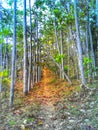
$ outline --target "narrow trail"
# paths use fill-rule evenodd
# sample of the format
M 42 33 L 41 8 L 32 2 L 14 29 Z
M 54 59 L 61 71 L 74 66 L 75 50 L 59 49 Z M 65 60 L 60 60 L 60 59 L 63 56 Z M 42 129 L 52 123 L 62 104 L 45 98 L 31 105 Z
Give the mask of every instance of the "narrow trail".
M 43 125 L 41 129 L 46 130 L 54 130 L 55 127 L 53 123 L 53 120 L 52 120 L 55 114 L 55 109 L 53 104 L 55 101 L 56 100 L 55 97 L 56 96 L 54 92 L 53 93 L 53 89 L 56 87 L 52 85 L 51 87 L 51 81 L 53 80 L 53 76 L 49 70 L 45 69 L 43 71 L 43 77 L 40 84 L 41 88 L 41 90 L 39 90 L 36 94 L 40 96 L 36 97 L 37 99 L 38 100 L 39 100 L 41 104 L 40 108 L 39 117 L 43 122 Z M 40 127 L 35 128 L 38 129 L 40 129 Z
M 28 95 L 26 98 L 26 102 L 32 103 L 33 100 L 33 102 L 37 102 L 41 105 L 44 105 L 45 107 L 45 105 L 49 107 L 49 106 L 51 107 L 56 103 L 72 93 L 73 91 L 77 91 L 75 87 L 69 86 L 69 83 L 64 81 L 59 80 L 61 79 L 56 79 L 55 75 L 50 70 L 46 68 L 44 68 L 42 72 L 42 78 L 40 82 L 35 84 L 34 88 L 32 90 Z
M 41 126 L 35 126 L 35 129 L 38 130 L 55 130 L 55 129 L 57 130 L 59 127 L 57 122 L 55 126 L 55 124 L 53 120 L 55 116 L 55 109 L 54 105 L 57 100 L 59 100 L 59 97 L 56 92 L 56 86 L 51 82 L 55 82 L 55 77 L 48 69 L 44 69 L 43 71 L 43 75 L 42 80 L 41 80 L 37 89 L 34 93 L 33 96 L 36 99 L 34 100 L 40 104 L 40 108 L 38 116 L 38 119 L 40 119 L 39 124 L 40 122 Z
M 62 117 L 60 119 L 59 115 L 57 118 L 56 106 L 57 102 L 60 102 L 61 98 L 62 96 L 63 98 L 63 94 L 70 94 L 72 90 L 69 88 L 68 90 L 68 87 L 65 87 L 65 83 L 63 82 L 61 83 L 61 87 L 58 80 L 58 83 L 53 73 L 47 69 L 45 68 L 42 73 L 43 73 L 41 81 L 36 85 L 35 86 L 35 90 L 33 90 L 33 91 L 29 97 L 27 101 L 28 103 L 32 98 L 34 103 L 35 102 L 39 104 L 40 104 L 40 108 L 38 114 L 39 124 L 42 124 L 37 126 L 35 124 L 35 126 L 34 130 L 66 130 L 65 126 L 66 127 L 63 123 Z M 61 97 L 60 95 L 61 93 Z M 65 115 L 61 115 L 63 116 Z
M 45 104 L 49 106 L 52 106 L 55 101 L 57 101 L 59 98 L 58 94 L 57 96 L 56 88 L 55 84 L 51 82 L 55 82 L 55 77 L 48 69 L 44 69 L 43 72 L 43 77 L 39 84 L 39 88 L 35 91 L 34 96 L 35 96 L 35 100 L 38 100 L 40 103 L 45 105 Z

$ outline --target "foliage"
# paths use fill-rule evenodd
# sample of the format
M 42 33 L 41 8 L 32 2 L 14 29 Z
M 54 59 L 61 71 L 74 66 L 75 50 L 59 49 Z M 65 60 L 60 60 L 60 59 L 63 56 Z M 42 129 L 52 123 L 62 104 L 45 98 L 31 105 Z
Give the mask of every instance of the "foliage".
M 83 60 L 83 65 L 89 65 L 87 64 L 92 63 L 92 60 L 90 58 L 86 57 L 84 57 Z
M 68 70 L 68 66 L 64 66 L 64 70 L 67 74 Z
M 0 71 L 0 79 L 3 79 L 1 80 L 0 81 L 2 81 L 2 82 L 4 86 L 8 86 L 10 83 L 10 81 L 8 77 L 8 70 L 4 69 L 6 70 Z
M 8 28 L 2 28 L 2 30 L 0 30 L 0 35 L 4 35 L 2 36 L 7 37 L 8 35 L 11 36 L 12 34 L 11 30 Z
M 54 58 L 56 62 L 60 64 L 62 59 L 63 57 L 64 59 L 64 55 L 62 54 L 63 55 L 60 54 L 56 54 L 58 55 L 54 55 Z
M 17 54 L 20 58 L 23 53 L 23 44 L 20 44 L 20 43 L 16 45 L 17 53 Z
M 90 66 L 92 65 L 90 65 L 92 62 L 92 60 L 87 57 L 84 57 L 83 60 L 83 65 L 85 70 L 84 73 L 86 78 L 90 72 L 89 67 Z
M 8 70 L 4 69 L 6 70 L 0 71 L 0 77 L 7 77 L 8 75 Z
M 27 123 L 34 122 L 34 118 L 27 118 Z
M 13 126 L 14 124 L 15 126 L 15 121 L 14 120 L 10 120 L 9 125 Z
M 0 43 L 1 45 L 4 41 L 4 39 L 2 38 L 0 38 Z
M 96 66 L 97 67 L 92 67 L 92 71 L 94 72 L 98 71 L 98 67 Z
M 2 80 L 4 86 L 8 86 L 10 83 L 10 82 L 9 78 L 3 78 L 3 82 Z

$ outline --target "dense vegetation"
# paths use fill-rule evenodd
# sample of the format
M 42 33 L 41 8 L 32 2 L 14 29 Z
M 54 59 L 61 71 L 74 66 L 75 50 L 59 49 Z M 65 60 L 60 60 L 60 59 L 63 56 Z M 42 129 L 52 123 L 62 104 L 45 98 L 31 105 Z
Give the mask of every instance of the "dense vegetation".
M 92 88 L 97 81 L 98 75 L 98 0 L 64 0 L 34 0 L 34 4 L 32 0 L 27 1 L 23 0 L 23 4 L 20 0 L 6 0 L 5 2 L 2 1 L 0 4 L 0 92 L 2 100 L 5 96 L 9 101 L 9 106 L 13 107 L 14 103 L 14 99 L 15 85 L 22 81 L 22 86 L 24 97 L 28 95 L 36 83 L 40 82 L 42 76 L 42 72 L 43 68 L 47 68 L 52 71 L 55 75 L 57 79 L 61 79 L 63 81 L 67 81 L 70 86 L 76 85 L 81 86 L 81 91 L 84 92 L 90 89 L 90 84 L 92 84 Z M 4 3 L 7 5 L 6 8 Z

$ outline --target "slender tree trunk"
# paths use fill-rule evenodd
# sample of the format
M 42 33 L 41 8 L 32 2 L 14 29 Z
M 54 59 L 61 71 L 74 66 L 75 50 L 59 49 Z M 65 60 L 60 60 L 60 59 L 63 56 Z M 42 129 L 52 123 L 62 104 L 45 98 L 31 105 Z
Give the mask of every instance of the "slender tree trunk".
M 89 26 L 88 25 L 89 23 L 87 19 L 86 28 L 86 55 L 89 59 L 89 50 L 88 44 L 89 42 L 88 37 L 89 33 L 88 35 L 89 31 Z
M 22 16 L 24 16 L 23 25 L 23 29 L 24 33 L 23 31 L 24 41 L 24 80 L 23 78 L 24 82 L 24 86 L 23 90 L 25 97 L 28 93 L 28 85 L 27 87 L 28 83 L 27 76 L 28 78 L 27 73 L 28 75 L 27 68 L 27 33 L 26 20 L 26 0 L 22 1 L 24 2 L 23 5 L 24 7 L 23 11 L 24 15 Z
M 79 68 L 76 61 L 77 61 L 78 54 L 77 53 L 78 50 L 76 44 L 76 37 L 73 35 L 76 34 L 72 32 L 72 28 L 70 27 L 69 26 L 70 38 L 74 41 L 73 46 L 75 48 L 74 51 L 74 56 L 72 57 L 75 57 L 74 62 L 75 62 L 75 66 L 76 78 L 79 79 L 79 73 L 78 68 Z
M 97 50 L 98 48 L 98 0 L 96 0 L 96 31 L 97 35 L 96 33 L 97 41 Z
M 98 0 L 96 0 L 96 42 L 97 46 L 96 51 L 96 66 L 98 66 L 98 53 L 97 55 L 98 49 Z
M 33 72 L 32 79 L 33 85 L 34 87 L 35 79 L 35 54 L 33 57 L 33 70 L 32 68 Z
M 14 93 L 14 87 L 15 73 L 15 56 L 16 52 L 15 54 L 16 48 L 16 0 L 14 0 L 14 23 L 13 36 L 13 44 L 12 57 L 12 64 L 11 77 L 11 81 L 10 94 L 10 98 L 9 105 L 12 106 L 13 105 Z
M 36 84 L 38 81 L 38 44 L 37 42 L 36 49 Z
M 38 18 L 36 13 L 35 16 L 35 38 L 36 50 L 35 56 L 36 68 L 36 84 L 38 81 Z
M 40 81 L 41 73 L 41 68 L 40 64 L 41 60 L 41 54 L 40 56 L 41 52 L 41 49 L 39 44 L 38 55 L 38 59 L 39 63 L 38 68 L 38 83 Z
M 30 19 L 30 55 L 29 59 L 30 57 L 29 62 L 29 66 L 28 79 L 28 92 L 31 88 L 31 83 L 32 69 L 32 25 L 31 12 L 31 0 L 29 0 L 29 5 Z
M 89 30 L 90 42 L 91 54 L 92 63 L 92 67 L 96 68 L 95 67 L 95 58 L 93 46 L 93 43 L 91 30 L 90 23 L 89 24 Z M 93 72 L 93 79 L 94 77 L 96 74 L 97 73 Z
M 78 60 L 80 72 L 82 83 L 83 87 L 85 84 L 84 72 L 83 67 L 82 54 L 82 51 L 80 39 L 80 34 L 79 29 L 78 20 L 77 11 L 76 0 L 74 0 L 74 11 L 75 19 L 76 29 L 77 37 L 77 41 L 78 55 Z
M 34 22 L 35 28 L 34 27 L 35 39 L 34 37 L 35 42 L 34 40 L 36 48 L 35 51 L 35 61 L 34 59 L 35 63 L 34 62 L 35 65 L 33 69 L 35 73 L 34 78 L 36 83 L 37 81 L 38 83 L 38 68 L 37 64 L 38 56 L 38 21 L 37 12 L 35 12 L 34 17 Z M 37 0 L 34 0 L 34 2 L 35 4 Z M 36 8 L 37 10 L 37 7 Z
M 2 72 L 2 44 L 0 44 L 0 72 Z M 2 92 L 2 76 L 0 76 L 0 92 Z
M 60 37 L 61 49 L 61 55 L 63 55 L 63 42 L 62 31 L 60 29 Z M 64 79 L 64 62 L 62 57 L 61 59 L 61 68 L 62 72 L 61 70 L 62 79 Z
M 89 56 L 89 10 L 87 8 L 87 15 L 86 28 L 86 56 L 89 60 L 90 57 Z M 87 66 L 87 70 L 89 70 L 88 73 L 88 80 L 90 80 L 90 64 L 88 62 Z M 87 1 L 87 6 L 89 4 Z M 89 8 L 89 7 L 88 6 L 88 8 Z
M 5 56 L 6 68 L 8 71 L 8 36 L 6 39 L 6 56 Z
M 57 47 L 58 52 L 60 55 L 60 50 L 59 46 L 57 33 L 56 28 L 56 24 L 54 20 L 54 27 L 55 39 Z
M 50 57 L 59 69 L 60 69 L 60 65 L 56 62 L 55 61 L 51 54 L 47 52 L 48 53 Z M 64 75 L 66 79 L 69 83 L 71 86 L 72 83 L 70 79 L 64 71 Z M 61 71 L 62 71 L 62 70 L 61 69 Z
M 70 57 L 69 52 L 69 45 L 68 47 L 68 75 L 69 77 L 69 73 L 70 63 L 70 58 L 69 55 Z

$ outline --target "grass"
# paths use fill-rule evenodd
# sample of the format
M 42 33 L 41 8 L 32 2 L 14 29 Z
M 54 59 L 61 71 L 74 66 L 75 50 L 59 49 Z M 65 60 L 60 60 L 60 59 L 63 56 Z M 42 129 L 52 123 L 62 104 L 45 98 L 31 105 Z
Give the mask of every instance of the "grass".
M 10 127 L 11 126 L 15 125 L 15 121 L 14 120 L 10 120 L 9 123 Z

